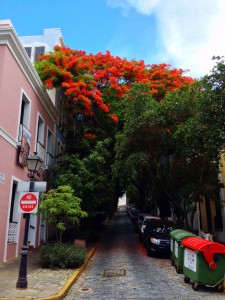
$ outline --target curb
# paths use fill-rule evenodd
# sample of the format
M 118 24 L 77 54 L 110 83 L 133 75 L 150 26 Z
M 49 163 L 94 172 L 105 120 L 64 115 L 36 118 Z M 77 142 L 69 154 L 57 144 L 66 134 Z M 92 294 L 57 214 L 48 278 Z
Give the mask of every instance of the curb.
M 99 242 L 88 251 L 88 253 L 87 257 L 81 267 L 75 270 L 73 274 L 67 281 L 65 284 L 57 294 L 46 297 L 39 298 L 37 297 L 21 298 L 17 298 L 13 297 L 13 298 L 4 297 L 0 297 L 0 300 L 28 300 L 26 299 L 33 300 L 62 300 L 68 293 L 74 283 L 76 282 L 87 266 L 89 262 L 100 245 L 101 245 L 105 238 L 112 224 L 117 213 L 115 213 L 113 217 L 109 221 L 106 229 L 103 233 L 101 237 Z
M 34 297 L 24 298 L 17 298 L 13 297 L 13 298 L 4 297 L 0 297 L 0 300 L 23 300 L 27 299 L 34 300 L 61 300 L 66 296 L 69 291 L 71 287 L 78 279 L 82 273 L 85 269 L 88 263 L 94 254 L 97 249 L 99 245 L 99 242 L 97 245 L 91 248 L 85 261 L 81 266 L 81 267 L 75 270 L 73 274 L 67 281 L 65 284 L 57 294 L 50 296 L 42 298 L 36 298 L 38 297 L 32 298 Z
M 30 298 L 33 300 L 61 300 L 66 296 L 69 291 L 71 287 L 78 279 L 85 269 L 90 260 L 93 256 L 99 245 L 98 243 L 94 248 L 93 246 L 89 252 L 88 256 L 85 261 L 79 269 L 75 270 L 74 274 L 68 279 L 65 285 L 61 289 L 58 293 L 58 294 L 47 297 L 41 298 Z M 15 298 L 18 300 L 21 300 L 17 298 Z M 6 297 L 5 299 L 7 300 Z M 24 300 L 24 298 L 22 299 Z

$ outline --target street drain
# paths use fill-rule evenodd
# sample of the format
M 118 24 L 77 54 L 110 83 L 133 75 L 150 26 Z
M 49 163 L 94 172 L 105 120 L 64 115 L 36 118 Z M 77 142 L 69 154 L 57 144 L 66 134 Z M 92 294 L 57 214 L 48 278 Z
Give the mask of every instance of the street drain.
M 126 276 L 126 270 L 122 269 L 118 269 L 114 270 L 105 270 L 103 274 L 104 277 L 113 277 Z

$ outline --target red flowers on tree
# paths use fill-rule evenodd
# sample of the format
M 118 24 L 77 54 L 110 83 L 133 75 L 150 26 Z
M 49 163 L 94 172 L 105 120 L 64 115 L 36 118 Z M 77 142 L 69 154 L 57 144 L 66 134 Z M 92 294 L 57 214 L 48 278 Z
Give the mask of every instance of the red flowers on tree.
M 112 111 L 112 102 L 119 101 L 123 96 L 131 87 L 132 83 L 137 82 L 149 84 L 149 91 L 155 99 L 159 101 L 170 91 L 178 89 L 183 85 L 192 83 L 194 80 L 189 77 L 183 76 L 184 71 L 180 69 L 169 69 L 170 66 L 166 64 L 155 65 L 146 65 L 143 61 L 129 60 L 112 56 L 108 50 L 105 54 L 100 53 L 87 55 L 84 51 L 73 50 L 65 47 L 55 46 L 54 52 L 40 57 L 40 62 L 36 65 L 37 70 L 47 89 L 51 89 L 54 87 L 60 87 L 64 90 L 67 100 L 65 105 L 73 107 L 73 113 L 81 113 L 85 115 L 93 115 L 96 107 L 100 108 L 103 111 L 116 123 L 119 121 L 115 111 Z

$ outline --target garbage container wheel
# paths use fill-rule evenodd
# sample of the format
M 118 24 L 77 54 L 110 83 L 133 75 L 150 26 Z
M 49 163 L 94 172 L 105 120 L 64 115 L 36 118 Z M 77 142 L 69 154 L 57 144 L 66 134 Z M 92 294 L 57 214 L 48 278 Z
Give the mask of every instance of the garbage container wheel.
M 190 278 L 189 278 L 185 276 L 184 279 L 185 284 L 186 283 L 190 283 Z
M 176 270 L 177 274 L 182 274 L 183 272 L 181 271 L 183 270 L 178 267 L 176 267 Z
M 194 291 L 198 291 L 199 289 L 199 284 L 195 282 L 192 283 L 192 288 Z
M 215 286 L 214 290 L 216 291 L 214 292 L 220 292 L 224 291 L 224 289 L 223 284 L 221 284 L 216 286 Z

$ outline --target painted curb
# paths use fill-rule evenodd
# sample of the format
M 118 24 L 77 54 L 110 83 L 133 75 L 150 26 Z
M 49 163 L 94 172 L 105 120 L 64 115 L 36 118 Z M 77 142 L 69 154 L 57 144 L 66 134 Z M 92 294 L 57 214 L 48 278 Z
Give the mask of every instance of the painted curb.
M 79 269 L 76 269 L 72 276 L 68 279 L 66 283 L 60 291 L 55 295 L 49 296 L 50 297 L 38 298 L 34 298 L 31 300 L 62 300 L 68 293 L 71 287 L 78 279 L 85 269 L 88 264 L 90 260 L 93 256 L 99 245 L 98 243 L 96 246 L 91 248 L 85 261 Z
M 76 282 L 87 266 L 90 260 L 91 259 L 98 248 L 102 243 L 104 240 L 113 222 L 115 217 L 117 214 L 115 213 L 111 220 L 108 222 L 106 230 L 103 232 L 102 237 L 101 237 L 99 242 L 88 251 L 88 253 L 87 257 L 81 267 L 75 270 L 73 274 L 67 281 L 65 284 L 57 294 L 46 297 L 40 297 L 42 298 L 34 297 L 35 298 L 31 297 L 18 298 L 14 297 L 12 298 L 4 297 L 0 297 L 0 300 L 28 300 L 26 299 L 33 300 L 61 300 L 66 297 L 66 296 L 74 283 Z
M 57 294 L 46 297 L 39 298 L 37 297 L 25 297 L 21 298 L 13 297 L 0 297 L 0 300 L 23 300 L 27 299 L 34 300 L 61 300 L 66 296 L 69 291 L 71 287 L 78 279 L 82 273 L 85 269 L 90 260 L 99 246 L 100 243 L 98 243 L 90 249 L 88 253 L 88 255 L 85 261 L 81 266 L 81 267 L 75 270 L 73 274 L 67 281 L 65 284 Z

